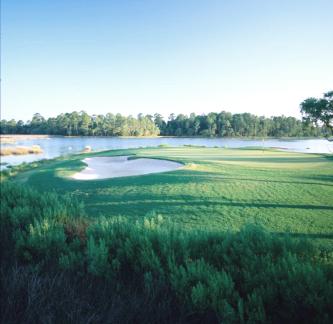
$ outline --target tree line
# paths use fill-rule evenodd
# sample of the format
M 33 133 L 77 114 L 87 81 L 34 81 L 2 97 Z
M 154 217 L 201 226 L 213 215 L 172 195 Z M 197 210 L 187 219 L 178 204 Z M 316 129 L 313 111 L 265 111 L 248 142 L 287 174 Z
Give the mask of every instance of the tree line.
M 118 114 L 107 113 L 106 115 L 90 115 L 83 111 L 77 112 L 75 111 L 70 113 L 63 113 L 55 117 L 45 118 L 39 113 L 34 114 L 31 121 L 26 122 L 13 120 L 1 120 L 0 129 L 1 134 L 41 134 L 75 136 L 153 136 L 157 135 L 170 136 L 198 136 L 221 137 L 283 137 L 306 136 L 324 136 L 327 132 L 327 127 L 324 125 L 317 125 L 307 120 L 300 120 L 293 117 L 279 116 L 270 117 L 258 116 L 248 113 L 242 113 L 234 114 L 224 111 L 217 113 L 212 112 L 207 114 L 199 115 L 192 113 L 188 116 L 183 114 L 171 114 L 166 121 L 161 114 L 147 115 L 139 114 L 136 118 L 132 116 L 125 116 Z
M 45 134 L 54 135 L 77 136 L 145 136 L 158 135 L 160 131 L 153 121 L 147 116 L 140 114 L 135 118 L 131 116 L 126 117 L 119 114 L 108 113 L 105 115 L 90 115 L 83 111 L 77 112 L 75 111 L 71 113 L 63 113 L 54 118 L 52 117 L 46 119 L 39 113 L 34 114 L 31 120 L 25 123 L 21 120 L 16 122 L 13 118 L 11 121 L 1 120 L 1 134 Z

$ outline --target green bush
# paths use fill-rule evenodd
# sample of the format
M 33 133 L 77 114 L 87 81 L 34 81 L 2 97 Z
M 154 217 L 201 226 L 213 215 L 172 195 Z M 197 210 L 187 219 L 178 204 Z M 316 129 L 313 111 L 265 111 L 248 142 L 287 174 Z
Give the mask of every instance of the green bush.
M 67 197 L 60 197 L 53 193 L 45 193 L 41 194 L 34 190 L 23 186 L 14 185 L 8 181 L 1 183 L 1 203 L 0 207 L 1 215 L 1 249 L 2 255 L 5 260 L 16 254 L 19 260 L 37 263 L 42 262 L 50 262 L 55 263 L 59 256 L 67 250 L 69 246 L 66 241 L 70 238 L 65 235 L 68 222 L 73 223 L 85 216 L 84 212 L 83 205 Z
M 13 256 L 7 251 L 14 251 L 15 263 L 34 265 L 42 273 L 65 271 L 65 275 L 73 274 L 88 283 L 96 281 L 106 282 L 116 291 L 137 291 L 154 305 L 165 305 L 165 318 L 174 318 L 170 304 L 177 308 L 175 312 L 186 322 L 196 321 L 234 323 L 328 323 L 333 321 L 333 283 L 332 254 L 303 240 L 271 234 L 255 226 L 246 226 L 239 232 L 187 231 L 158 216 L 135 222 L 122 218 L 91 218 L 89 222 L 84 218 L 83 206 L 68 198 L 46 193 L 42 194 L 30 189 L 3 182 L 1 194 L 1 250 L 8 261 Z

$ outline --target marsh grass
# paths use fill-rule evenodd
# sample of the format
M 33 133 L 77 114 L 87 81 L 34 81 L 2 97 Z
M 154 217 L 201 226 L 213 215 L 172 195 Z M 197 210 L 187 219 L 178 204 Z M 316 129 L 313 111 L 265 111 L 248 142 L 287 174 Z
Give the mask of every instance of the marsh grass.
M 39 154 L 43 153 L 43 150 L 38 145 L 34 145 L 30 147 L 17 146 L 15 147 L 2 147 L 0 150 L 0 155 L 4 156 L 11 155 L 20 155 L 35 154 Z

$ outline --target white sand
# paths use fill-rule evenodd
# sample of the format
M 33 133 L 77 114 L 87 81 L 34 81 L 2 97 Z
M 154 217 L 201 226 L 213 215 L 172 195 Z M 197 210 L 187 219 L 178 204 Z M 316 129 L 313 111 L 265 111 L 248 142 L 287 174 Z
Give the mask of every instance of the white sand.
M 128 160 L 128 156 L 118 156 L 116 157 L 98 157 L 86 158 L 82 161 L 87 164 L 86 168 L 80 172 L 74 174 L 71 178 L 78 180 L 84 180 L 103 179 L 130 176 L 147 174 L 165 172 L 175 170 L 183 166 L 181 163 L 171 161 L 155 159 L 143 158 Z

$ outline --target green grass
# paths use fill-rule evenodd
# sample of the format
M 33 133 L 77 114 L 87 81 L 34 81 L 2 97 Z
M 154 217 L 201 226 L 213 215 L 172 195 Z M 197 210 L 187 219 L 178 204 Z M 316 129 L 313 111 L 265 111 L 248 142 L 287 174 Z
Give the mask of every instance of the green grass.
M 63 322 L 68 323 L 81 323 L 91 321 L 101 323 L 331 323 L 333 316 L 333 163 L 332 156 L 299 154 L 269 150 L 184 147 L 180 148 L 156 148 L 112 151 L 86 154 L 14 167 L 4 175 L 1 185 L 0 224 L 0 284 L 4 292 L 0 297 L 0 322 L 9 323 Z M 114 155 L 170 159 L 182 162 L 184 167 L 176 171 L 158 174 L 93 181 L 70 180 L 69 175 L 84 168 L 83 158 L 89 156 L 110 156 Z
M 324 244 L 333 245 L 333 156 L 285 152 L 273 150 L 247 149 L 231 149 L 188 147 L 178 148 L 160 147 L 125 150 L 118 150 L 74 156 L 69 159 L 47 163 L 34 170 L 17 174 L 16 180 L 33 186 L 42 192 L 55 190 L 60 193 L 67 193 L 84 201 L 87 213 L 91 217 L 102 215 L 109 217 L 121 215 L 133 220 L 151 214 L 160 214 L 187 229 L 239 230 L 243 225 L 250 223 L 258 224 L 275 233 L 291 233 L 295 236 L 309 238 Z M 90 156 L 112 156 L 114 155 L 134 155 L 139 157 L 162 158 L 184 162 L 185 168 L 176 171 L 157 174 L 91 181 L 79 181 L 68 178 L 70 174 L 84 168 L 83 157 Z

